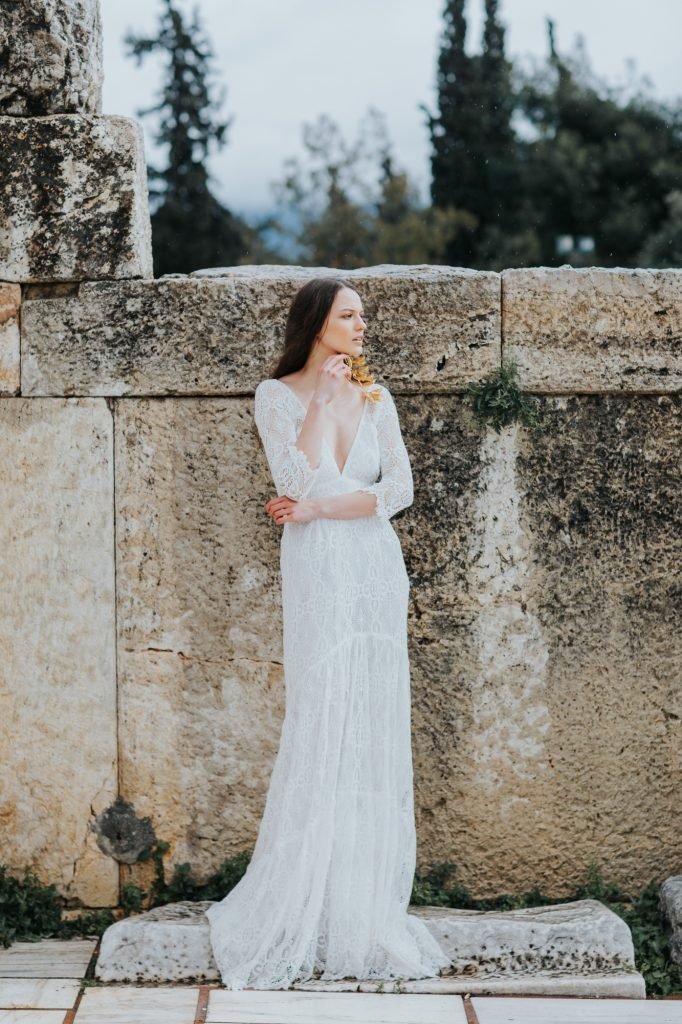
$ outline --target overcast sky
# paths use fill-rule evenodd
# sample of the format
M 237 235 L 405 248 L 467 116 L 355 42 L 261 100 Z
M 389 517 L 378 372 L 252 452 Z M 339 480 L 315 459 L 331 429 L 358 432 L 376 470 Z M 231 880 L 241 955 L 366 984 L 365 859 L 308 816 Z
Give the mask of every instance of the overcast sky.
M 272 181 L 282 177 L 284 159 L 303 154 L 302 126 L 327 113 L 340 127 L 347 142 L 353 141 L 368 107 L 374 106 L 384 113 L 397 167 L 408 171 L 426 203 L 430 176 L 428 137 L 420 102 L 435 112 L 435 78 L 444 0 L 289 0 L 178 0 L 176 5 L 190 16 L 195 6 L 214 50 L 216 78 L 228 88 L 221 117 L 232 118 L 227 145 L 209 161 L 215 194 L 233 210 L 247 215 L 273 206 Z M 577 34 L 583 34 L 593 72 L 616 87 L 634 77 L 649 79 L 658 99 L 671 100 L 682 95 L 680 40 L 682 36 L 682 0 L 501 0 L 500 9 L 508 57 L 543 60 L 548 52 L 546 17 L 555 21 L 555 43 L 561 53 L 573 52 Z M 104 45 L 103 113 L 136 117 L 136 109 L 151 105 L 162 76 L 159 58 L 148 56 L 140 67 L 124 54 L 123 36 L 129 28 L 137 34 L 153 34 L 163 5 L 160 0 L 104 0 L 103 7 Z M 467 0 L 467 52 L 480 52 L 483 0 Z M 158 157 L 151 142 L 152 118 L 143 118 L 149 162 Z

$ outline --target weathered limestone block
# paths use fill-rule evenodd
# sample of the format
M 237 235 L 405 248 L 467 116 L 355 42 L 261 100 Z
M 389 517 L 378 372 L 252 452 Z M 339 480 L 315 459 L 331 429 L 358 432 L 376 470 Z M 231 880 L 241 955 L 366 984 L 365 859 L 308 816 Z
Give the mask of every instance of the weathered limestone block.
M 670 948 L 671 959 L 676 963 L 682 965 L 682 875 L 668 877 L 662 884 L 659 893 L 659 904 L 662 915 L 671 929 Z
M 116 863 L 102 854 L 90 826 L 93 818 L 112 800 L 117 787 L 113 511 L 112 416 L 101 398 L 62 401 L 15 398 L 0 401 L 0 502 L 0 548 L 6 555 L 1 579 L 0 652 L 0 759 L 5 769 L 0 794 L 0 828 L 3 863 L 19 872 L 29 864 L 46 883 L 55 883 L 61 894 L 81 899 L 87 906 L 114 905 L 118 902 L 118 869 Z
M 549 430 L 538 437 L 516 425 L 498 435 L 477 425 L 463 395 L 395 395 L 415 476 L 415 504 L 394 517 L 411 580 L 409 616 L 416 810 L 421 864 L 456 859 L 460 880 L 477 896 L 535 886 L 558 897 L 585 880 L 585 865 L 595 858 L 606 876 L 627 885 L 646 884 L 651 871 L 663 871 L 677 853 L 676 806 L 680 785 L 682 651 L 676 641 L 682 629 L 677 567 L 682 563 L 681 396 L 548 397 L 542 403 Z M 121 400 L 116 403 L 118 610 L 123 791 L 173 846 L 173 862 L 188 861 L 202 874 L 255 841 L 279 737 L 284 706 L 278 561 L 279 531 L 262 510 L 273 489 L 252 418 L 252 397 Z M 652 819 L 658 823 L 655 849 L 648 842 Z
M 173 842 L 173 863 L 188 861 L 200 872 L 209 872 L 224 859 L 253 844 L 263 812 L 268 781 L 278 746 L 284 711 L 277 528 L 262 508 L 270 495 L 266 484 L 267 464 L 259 456 L 249 399 L 191 399 L 123 400 L 116 402 L 116 520 L 121 787 L 140 815 L 150 815 L 157 836 Z
M 682 607 L 678 577 L 682 558 L 682 396 L 601 396 L 547 397 L 541 403 L 549 428 L 539 437 L 516 425 L 496 434 L 476 426 L 461 396 L 398 396 L 401 421 L 414 468 L 415 502 L 397 521 L 411 583 L 409 622 L 416 808 L 420 861 L 456 860 L 458 880 L 479 897 L 537 886 L 552 896 L 565 895 L 585 880 L 585 865 L 595 859 L 607 877 L 629 886 L 646 885 L 652 873 L 664 872 L 679 854 L 678 795 L 682 787 Z M 656 822 L 656 843 L 650 841 L 652 822 Z
M 368 317 L 366 355 L 369 366 L 389 386 L 401 390 L 451 390 L 490 371 L 500 360 L 499 275 L 444 267 L 376 267 L 342 273 L 322 268 L 259 266 L 166 277 L 152 281 L 82 284 L 76 296 L 25 302 L 22 325 L 22 393 L 29 395 L 242 394 L 269 373 L 281 346 L 288 305 L 295 291 L 312 276 L 341 273 L 359 289 Z
M 0 4 L 0 114 L 24 117 L 66 113 L 98 114 L 101 110 L 101 91 L 103 78 L 101 17 L 99 0 L 14 0 Z
M 130 118 L 57 115 L 38 118 L 0 117 L 0 179 L 4 184 L 0 200 L 0 280 L 24 282 L 143 277 L 152 277 L 151 233 L 142 127 Z
M 21 300 L 21 290 L 19 285 L 0 283 L 0 395 L 9 396 L 18 395 L 20 387 L 20 349 L 19 316 Z
M 400 989 L 409 992 L 468 992 L 518 990 L 520 981 L 526 992 L 549 993 L 555 991 L 555 978 L 564 993 L 645 998 L 645 982 L 635 968 L 633 943 L 628 925 L 617 915 L 595 899 L 505 912 L 483 912 L 434 907 L 411 907 L 409 912 L 421 918 L 455 966 L 434 979 L 401 980 Z M 210 941 L 209 923 L 205 913 L 212 900 L 169 904 L 114 923 L 104 931 L 95 970 L 96 979 L 106 982 L 153 982 L 199 980 L 220 981 Z M 292 989 L 377 991 L 378 980 L 330 982 L 314 979 L 293 984 Z M 384 989 L 389 992 L 393 980 L 388 978 Z
M 518 360 L 520 384 L 523 389 L 549 393 L 630 391 L 659 393 L 682 390 L 682 269 L 576 268 L 565 266 L 557 268 L 506 269 L 502 274 L 504 357 Z

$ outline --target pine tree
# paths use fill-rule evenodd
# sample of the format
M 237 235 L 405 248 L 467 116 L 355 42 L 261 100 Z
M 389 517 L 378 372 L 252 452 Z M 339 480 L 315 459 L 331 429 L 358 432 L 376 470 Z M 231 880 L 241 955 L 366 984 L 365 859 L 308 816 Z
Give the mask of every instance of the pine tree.
M 203 35 L 196 8 L 191 24 L 186 25 L 181 12 L 173 8 L 173 0 L 166 0 L 157 35 L 145 38 L 128 33 L 125 38 L 129 56 L 134 56 L 139 64 L 146 55 L 158 50 L 168 56 L 167 75 L 158 103 L 137 112 L 139 116 L 161 114 L 155 142 L 168 148 L 168 163 L 163 169 L 149 167 L 149 178 L 160 186 L 149 185 L 152 204 L 158 201 L 151 215 L 155 277 L 172 272 L 185 273 L 204 267 L 234 265 L 245 254 L 252 232 L 211 194 L 206 161 L 212 146 L 223 147 L 231 120 L 219 121 L 213 116 L 224 100 L 224 90 L 218 99 L 212 98 L 209 80 L 212 53 L 208 42 Z

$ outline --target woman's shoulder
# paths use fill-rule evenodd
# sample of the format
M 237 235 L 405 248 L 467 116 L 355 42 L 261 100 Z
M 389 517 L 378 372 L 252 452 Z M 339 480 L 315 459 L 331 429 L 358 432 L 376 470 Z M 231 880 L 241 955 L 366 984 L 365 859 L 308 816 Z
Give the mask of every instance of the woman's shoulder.
M 259 399 L 269 397 L 279 397 L 282 392 L 282 386 L 277 378 L 265 378 L 257 384 L 254 395 Z
M 254 409 L 257 416 L 263 413 L 267 410 L 284 410 L 286 407 L 285 385 L 280 385 L 276 378 L 265 378 L 259 382 L 255 389 L 254 396 Z

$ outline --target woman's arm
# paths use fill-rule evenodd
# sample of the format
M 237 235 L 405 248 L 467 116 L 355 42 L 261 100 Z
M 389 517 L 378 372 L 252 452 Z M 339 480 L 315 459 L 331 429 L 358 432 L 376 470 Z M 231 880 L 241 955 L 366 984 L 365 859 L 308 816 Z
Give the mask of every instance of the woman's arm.
M 313 485 L 320 467 L 324 418 L 326 414 L 324 404 L 317 401 L 311 402 L 302 426 L 297 436 L 295 427 L 286 398 L 276 381 L 268 379 L 260 382 L 255 391 L 254 418 L 265 452 L 278 495 L 285 495 L 297 501 L 303 499 Z
M 377 498 L 372 494 L 368 494 L 361 490 L 357 490 L 346 494 L 334 495 L 326 497 L 307 499 L 314 508 L 314 518 L 351 519 L 376 515 Z

